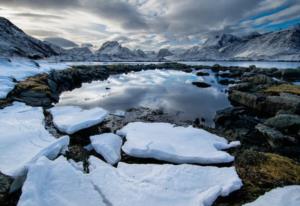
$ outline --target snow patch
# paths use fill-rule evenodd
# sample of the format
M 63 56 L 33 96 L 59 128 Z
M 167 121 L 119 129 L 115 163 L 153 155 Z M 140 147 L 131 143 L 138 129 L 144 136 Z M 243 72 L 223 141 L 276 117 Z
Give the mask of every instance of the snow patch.
M 46 156 L 50 158 L 55 158 L 69 143 L 69 137 L 65 137 L 58 139 L 54 137 L 45 129 L 43 112 L 42 108 L 26 106 L 25 104 L 15 102 L 13 105 L 0 110 L 0 149 L 1 153 L 0 158 L 0 171 L 3 173 L 14 177 L 22 175 L 26 170 L 27 165 L 35 161 L 42 156 Z
M 251 203 L 246 204 L 243 206 L 265 206 L 269 205 L 276 206 L 299 206 L 300 204 L 300 185 L 295 185 L 293 186 L 288 186 L 274 189 L 269 192 L 266 193 L 253 202 Z
M 133 123 L 130 123 L 117 132 L 117 134 L 126 137 L 126 141 L 122 149 L 127 155 L 143 158 L 151 158 L 177 163 L 189 163 L 208 164 L 232 162 L 235 158 L 227 153 L 220 150 L 228 149 L 239 145 L 239 142 L 228 143 L 228 141 L 224 138 L 208 132 L 202 129 L 198 129 L 191 127 L 177 127 L 174 125 L 167 123 L 148 123 L 137 122 Z
M 113 165 L 120 161 L 121 157 L 121 153 L 122 139 L 121 137 L 112 133 L 106 133 L 104 134 L 92 136 L 90 137 L 91 143 L 96 152 L 103 156 L 104 158 L 108 163 Z
M 197 206 L 202 205 L 208 206 L 212 204 L 218 196 L 227 196 L 232 192 L 241 188 L 242 183 L 233 167 L 224 168 L 210 167 L 205 167 L 190 165 L 173 165 L 133 164 L 119 163 L 117 169 L 94 157 L 90 157 L 90 169 L 91 173 L 89 175 L 94 185 L 99 189 L 111 205 L 122 206 L 138 206 L 142 205 L 147 206 L 163 206 L 167 205 L 178 206 Z
M 52 205 L 61 206 L 80 206 L 84 205 L 95 206 L 105 206 L 103 199 L 99 193 L 95 189 L 93 185 L 83 173 L 75 168 L 62 156 L 54 161 L 50 161 L 46 157 L 41 158 L 34 164 L 29 167 L 29 171 L 24 185 L 22 189 L 22 194 L 18 203 L 18 206 L 48 206 Z
M 101 108 L 95 108 L 87 110 L 81 108 L 76 106 L 57 106 L 47 110 L 52 114 L 53 118 L 53 122 L 55 126 L 56 127 L 62 132 L 69 134 L 72 134 L 78 131 L 95 125 L 100 123 L 104 120 L 108 113 L 107 111 Z

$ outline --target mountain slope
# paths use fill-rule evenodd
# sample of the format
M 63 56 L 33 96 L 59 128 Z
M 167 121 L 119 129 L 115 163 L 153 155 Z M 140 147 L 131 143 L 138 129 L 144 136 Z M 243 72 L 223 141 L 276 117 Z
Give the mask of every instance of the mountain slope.
M 186 60 L 277 60 L 287 60 L 300 61 L 300 26 L 297 26 L 286 30 L 274 32 L 270 32 L 265 34 L 253 33 L 249 35 L 242 38 L 229 34 L 225 34 L 209 38 L 202 46 L 196 46 L 189 49 L 183 54 L 178 57 L 179 59 Z
M 20 29 L 13 24 L 8 20 L 6 18 L 0 17 L 0 55 L 8 57 L 15 56 L 27 57 L 32 58 L 40 58 L 52 56 L 57 54 L 50 46 L 46 44 L 41 41 L 29 36 Z

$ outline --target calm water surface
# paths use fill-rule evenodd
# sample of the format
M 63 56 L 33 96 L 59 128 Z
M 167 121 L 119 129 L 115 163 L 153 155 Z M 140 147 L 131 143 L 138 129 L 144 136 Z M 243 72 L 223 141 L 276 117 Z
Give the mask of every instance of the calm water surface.
M 192 73 L 186 73 L 179 71 L 152 70 L 152 71 L 133 72 L 128 74 L 115 75 L 104 81 L 95 81 L 91 83 L 85 84 L 80 88 L 69 92 L 64 92 L 61 96 L 58 105 L 74 105 L 86 108 L 101 107 L 113 113 L 118 110 L 125 110 L 137 107 L 146 107 L 154 109 L 161 109 L 165 112 L 183 120 L 193 120 L 196 118 L 204 118 L 207 124 L 213 126 L 213 121 L 216 111 L 230 106 L 226 92 L 227 87 L 218 84 L 216 78 L 212 75 L 204 77 L 199 77 Z M 204 81 L 212 85 L 212 87 L 206 88 L 199 88 L 191 84 L 194 81 Z

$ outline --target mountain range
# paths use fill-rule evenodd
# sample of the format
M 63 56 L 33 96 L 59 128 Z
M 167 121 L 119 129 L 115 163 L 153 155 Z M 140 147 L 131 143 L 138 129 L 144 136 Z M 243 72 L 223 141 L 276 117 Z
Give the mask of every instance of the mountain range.
M 145 52 L 139 49 L 132 50 L 123 46 L 115 41 L 110 41 L 106 42 L 96 51 L 91 51 L 91 45 L 85 45 L 79 46 L 73 42 L 59 37 L 52 38 L 48 38 L 43 41 L 39 40 L 28 35 L 8 20 L 0 16 L 0 55 L 5 57 L 18 56 L 32 58 L 54 58 L 61 61 L 166 61 L 170 60 L 187 61 L 212 60 L 249 60 L 300 61 L 300 25 L 295 26 L 285 30 L 270 32 L 262 34 L 255 32 L 242 37 L 231 34 L 222 34 L 210 36 L 204 43 L 185 50 L 182 49 L 178 52 L 164 48 L 160 49 L 158 52 L 150 51 Z

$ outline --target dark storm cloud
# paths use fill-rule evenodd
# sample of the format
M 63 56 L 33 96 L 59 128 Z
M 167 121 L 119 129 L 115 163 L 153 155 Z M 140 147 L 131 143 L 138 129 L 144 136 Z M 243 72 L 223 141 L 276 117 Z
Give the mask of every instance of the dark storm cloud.
M 18 7 L 24 7 L 44 9 L 50 9 L 54 8 L 58 9 L 62 9 L 70 7 L 79 6 L 79 1 L 77 0 L 0 0 L 0 4 L 2 5 Z
M 17 7 L 24 7 L 42 9 L 75 9 L 94 13 L 95 14 L 100 17 L 114 21 L 120 23 L 123 28 L 133 30 L 146 29 L 147 25 L 146 21 L 141 14 L 140 14 L 135 6 L 125 1 L 113 0 L 53 0 L 49 1 L 43 0 L 0 0 L 0 5 L 3 5 Z
M 64 19 L 63 17 L 55 15 L 45 14 L 29 13 L 17 13 L 13 15 L 15 16 L 24 17 L 35 18 L 44 19 L 42 18 L 49 19 Z

